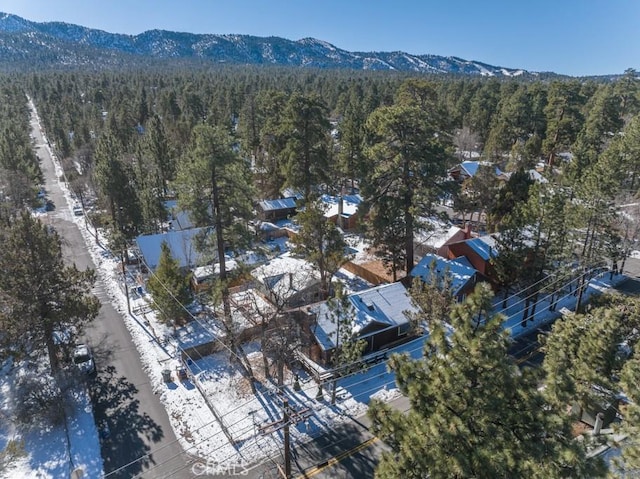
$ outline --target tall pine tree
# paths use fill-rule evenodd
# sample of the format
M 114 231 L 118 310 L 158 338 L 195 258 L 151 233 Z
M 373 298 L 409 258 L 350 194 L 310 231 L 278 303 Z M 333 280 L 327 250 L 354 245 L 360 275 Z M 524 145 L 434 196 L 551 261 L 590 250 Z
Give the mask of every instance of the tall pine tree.
M 56 372 L 59 365 L 55 335 L 62 333 L 73 333 L 77 336 L 81 335 L 86 325 L 98 315 L 99 300 L 90 293 L 96 277 L 93 270 L 80 271 L 73 265 L 65 265 L 62 256 L 61 241 L 57 233 L 26 212 L 2 225 L 0 236 L 0 269 L 3 273 L 0 277 L 0 318 L 3 344 L 13 351 L 18 350 L 27 355 L 47 354 L 52 372 Z
M 400 390 L 409 398 L 412 408 L 406 415 L 377 400 L 371 403 L 369 415 L 373 421 L 373 431 L 390 446 L 391 452 L 384 453 L 376 473 L 378 478 L 425 478 L 440 479 L 475 478 L 480 479 L 592 477 L 602 477 L 603 469 L 586 458 L 584 446 L 571 438 L 569 424 L 545 400 L 539 391 L 536 374 L 528 370 L 520 371 L 507 355 L 508 335 L 502 328 L 502 318 L 491 314 L 491 293 L 487 285 L 481 283 L 465 302 L 455 307 L 450 318 L 452 333 L 448 335 L 444 320 L 436 318 L 430 320 L 430 335 L 425 343 L 422 360 L 412 360 L 406 355 L 393 355 L 389 362 Z
M 189 288 L 189 276 L 181 273 L 179 263 L 172 255 L 168 243 L 164 242 L 161 245 L 161 253 L 159 258 L 158 265 L 147 283 L 147 288 L 151 294 L 153 299 L 152 307 L 158 314 L 159 319 L 164 323 L 171 323 L 179 325 L 187 318 L 188 314 L 183 305 L 190 303 L 191 295 Z

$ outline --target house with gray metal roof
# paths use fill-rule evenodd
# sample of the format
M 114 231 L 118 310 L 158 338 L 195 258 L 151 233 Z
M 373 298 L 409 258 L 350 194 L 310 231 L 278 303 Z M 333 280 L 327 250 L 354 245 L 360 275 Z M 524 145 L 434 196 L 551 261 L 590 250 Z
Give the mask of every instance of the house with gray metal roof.
M 141 235 L 136 238 L 136 243 L 138 248 L 141 253 L 144 264 L 151 270 L 155 270 L 159 262 L 162 242 L 166 242 L 171 252 L 172 257 L 178 261 L 181 268 L 189 269 L 206 264 L 206 259 L 202 253 L 196 248 L 196 237 L 199 235 L 207 235 L 213 233 L 213 228 L 195 228 L 191 229 L 172 231 L 150 235 Z
M 453 296 L 456 300 L 461 301 L 473 290 L 480 279 L 480 275 L 473 267 L 466 257 L 460 257 L 453 259 L 447 259 L 434 254 L 427 254 L 422 259 L 411 271 L 410 276 L 414 278 L 419 277 L 423 282 L 431 284 L 435 281 L 439 286 L 443 286 L 447 280 Z
M 280 199 L 264 200 L 258 202 L 257 208 L 259 217 L 264 221 L 275 221 L 291 217 L 296 214 L 296 210 L 297 206 L 295 197 L 289 197 Z
M 348 326 L 340 325 L 327 302 L 322 303 L 312 308 L 311 312 L 315 317 L 315 321 L 312 327 L 312 331 L 317 347 L 314 356 L 319 360 L 325 362 L 330 361 L 332 352 L 338 347 L 341 335 L 339 327 L 349 327 L 356 340 L 366 340 L 367 346 L 365 353 L 382 350 L 390 344 L 406 338 L 410 331 L 411 315 L 420 311 L 413 303 L 405 287 L 401 283 L 397 282 L 379 286 L 366 290 L 351 294 L 347 298 L 348 310 L 341 316 L 347 320 Z

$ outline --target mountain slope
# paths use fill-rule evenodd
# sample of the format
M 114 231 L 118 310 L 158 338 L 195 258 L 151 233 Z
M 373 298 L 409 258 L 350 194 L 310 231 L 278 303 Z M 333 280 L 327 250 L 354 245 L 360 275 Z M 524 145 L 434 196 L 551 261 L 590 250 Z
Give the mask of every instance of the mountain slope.
M 484 63 L 464 60 L 459 58 L 434 55 L 414 55 L 403 52 L 351 52 L 340 49 L 324 41 L 308 38 L 293 41 L 277 37 L 258 37 L 247 35 L 192 34 L 159 30 L 147 31 L 138 35 L 115 34 L 71 24 L 56 22 L 36 23 L 11 14 L 0 13 L 0 68 L 23 68 L 49 66 L 92 66 L 98 68 L 113 65 L 125 65 L 143 58 L 155 60 L 182 59 L 234 64 L 272 65 L 323 68 L 346 68 L 360 70 L 380 70 L 496 76 L 514 76 L 524 74 L 524 70 L 492 66 Z

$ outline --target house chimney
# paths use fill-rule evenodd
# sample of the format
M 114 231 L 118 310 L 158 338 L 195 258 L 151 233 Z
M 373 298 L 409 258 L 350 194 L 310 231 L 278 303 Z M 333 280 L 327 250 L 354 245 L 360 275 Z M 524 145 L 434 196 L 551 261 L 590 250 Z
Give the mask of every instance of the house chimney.
M 470 222 L 466 221 L 463 230 L 465 237 L 465 239 L 469 239 L 472 237 L 471 230 L 471 226 Z
M 598 412 L 596 416 L 593 432 L 593 435 L 596 436 L 600 434 L 603 424 L 604 415 L 602 412 Z

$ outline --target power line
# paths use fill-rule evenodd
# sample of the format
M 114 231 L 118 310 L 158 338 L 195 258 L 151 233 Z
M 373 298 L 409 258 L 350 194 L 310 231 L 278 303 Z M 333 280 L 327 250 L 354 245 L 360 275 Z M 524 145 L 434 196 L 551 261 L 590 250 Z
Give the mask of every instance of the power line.
M 208 326 L 202 323 L 198 317 L 196 316 L 183 304 L 180 301 L 166 285 L 146 263 L 143 258 L 137 258 L 144 264 L 147 269 L 156 280 L 177 304 L 189 315 L 191 319 L 197 323 L 206 331 L 210 333 L 213 339 L 217 342 L 225 349 L 239 360 L 242 365 L 244 360 L 223 341 L 219 339 L 217 334 L 214 332 L 209 330 Z
M 175 301 L 179 303 L 192 318 L 206 330 L 208 330 L 199 320 L 199 319 L 192 314 L 186 307 L 179 302 L 162 281 L 159 281 L 165 289 L 172 297 Z M 354 371 L 353 373 L 343 376 L 337 380 L 343 379 L 352 375 L 363 373 L 374 367 L 379 365 L 380 363 L 376 364 L 372 364 L 362 369 Z M 258 399 L 254 397 L 252 399 L 238 406 L 232 411 L 227 411 L 222 417 L 226 416 L 232 412 L 245 406 Z M 198 444 L 200 444 L 205 441 L 221 433 L 223 431 L 217 431 L 217 432 L 206 438 Z M 361 393 L 356 396 L 359 397 L 375 389 L 379 389 L 379 385 L 371 389 Z M 417 350 L 422 348 L 423 346 L 421 343 L 420 345 L 410 350 L 405 352 L 413 352 Z M 128 467 L 136 462 L 141 459 L 149 455 L 145 455 L 135 461 L 133 461 L 128 465 L 122 467 Z M 564 284 L 563 286 L 569 285 L 576 281 L 576 278 L 569 280 L 569 282 Z M 212 421 L 198 429 L 198 430 L 212 424 L 217 421 Z M 389 385 L 395 383 L 395 378 L 384 385 Z M 370 380 L 370 378 L 366 378 L 361 381 L 362 382 Z M 287 386 L 278 386 L 277 390 L 280 389 Z M 236 423 L 232 424 L 232 426 L 242 421 L 243 420 L 238 420 Z M 550 284 L 554 284 L 561 280 L 556 280 Z M 590 272 L 585 272 L 579 278 L 589 273 Z M 531 287 L 530 285 L 522 291 L 525 291 Z M 507 330 L 513 329 L 513 326 L 509 328 L 504 328 Z M 168 446 L 166 445 L 156 450 L 156 451 Z M 251 428 L 245 428 L 243 431 L 244 432 Z M 511 299 L 517 295 L 515 294 L 510 297 Z M 189 355 L 185 355 L 190 359 L 193 360 Z M 112 474 L 117 471 L 113 471 L 108 474 Z M 227 346 L 226 349 L 232 352 Z M 174 458 L 182 454 L 182 452 L 176 456 Z M 359 384 L 357 383 L 353 383 L 352 385 Z M 200 355 L 199 353 L 200 358 L 204 358 Z M 315 387 L 313 384 L 311 388 Z M 545 286 L 549 288 L 549 285 Z M 237 354 L 234 354 L 237 358 Z M 514 317 L 515 315 L 509 316 Z M 222 447 L 221 445 L 218 449 Z M 563 296 L 567 297 L 568 295 Z M 183 453 L 187 453 L 186 451 Z M 157 464 L 159 465 L 163 463 Z M 513 307 L 513 305 L 510 306 Z M 156 273 L 151 273 L 154 274 Z
M 368 366 L 360 370 L 355 371 L 338 379 L 339 380 L 358 374 L 363 373 L 381 364 L 381 363 L 369 365 Z M 373 391 L 380 390 L 380 385 L 378 382 L 376 385 L 369 389 L 360 392 L 352 397 L 353 399 L 368 395 Z M 413 352 L 422 349 L 423 345 L 421 342 L 419 345 L 404 352 Z M 371 381 L 370 377 L 361 380 L 355 383 L 350 384 L 350 388 L 363 382 Z M 383 384 L 383 387 L 390 386 L 395 384 L 395 378 L 394 378 Z M 318 386 L 312 383 L 309 387 L 304 389 L 305 392 Z M 238 455 L 234 454 L 223 459 L 227 460 Z M 568 297 L 574 293 L 569 293 L 561 298 Z M 267 461 L 264 461 L 259 464 L 263 464 Z M 244 405 L 242 405 L 237 408 L 244 407 Z M 223 447 L 221 446 L 215 450 L 217 450 Z M 257 399 L 253 398 L 250 402 Z M 387 364 L 388 360 L 383 363 Z M 188 467 L 187 463 L 184 467 Z M 215 433 L 219 435 L 219 432 Z M 269 461 L 272 458 L 268 458 Z M 575 279 L 571 281 L 572 283 Z
M 377 364 L 369 365 L 363 369 L 355 371 L 338 379 L 338 380 L 347 378 L 347 377 L 363 373 L 374 367 L 378 366 L 382 363 Z M 363 396 L 368 395 L 373 391 L 380 390 L 380 386 L 378 382 L 377 385 L 369 389 L 360 392 L 351 398 L 358 398 Z M 354 383 L 350 384 L 350 387 L 372 380 L 368 377 Z M 419 345 L 404 352 L 413 352 L 422 349 L 423 345 L 421 342 Z M 395 378 L 390 380 L 383 384 L 383 386 L 390 386 L 395 384 Z M 304 390 L 306 392 L 311 389 L 318 387 L 314 384 L 310 384 L 312 385 Z M 224 459 L 226 460 L 235 456 L 235 454 Z M 242 405 L 238 407 L 244 407 Z M 252 402 L 255 398 L 251 400 Z

